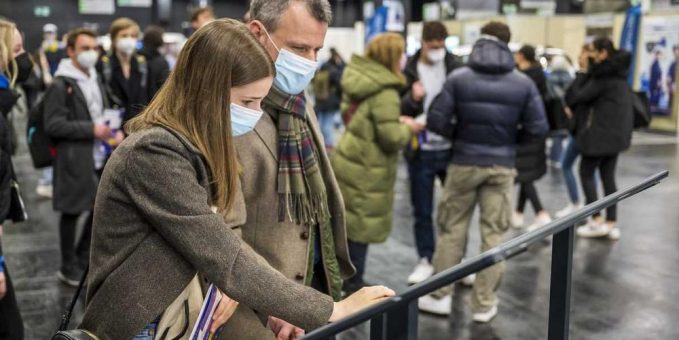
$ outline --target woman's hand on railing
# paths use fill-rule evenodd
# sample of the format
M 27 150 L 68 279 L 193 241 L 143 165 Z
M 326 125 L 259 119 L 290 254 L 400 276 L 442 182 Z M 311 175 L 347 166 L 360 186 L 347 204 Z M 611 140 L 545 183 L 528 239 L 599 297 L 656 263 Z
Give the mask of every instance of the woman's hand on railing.
M 330 318 L 329 322 L 334 322 L 339 320 L 374 304 L 382 301 L 388 298 L 395 296 L 395 292 L 392 290 L 384 286 L 375 286 L 371 287 L 365 287 L 341 301 L 334 304 L 333 312 Z
M 273 331 L 276 336 L 276 340 L 294 340 L 299 339 L 306 334 L 304 330 L 289 323 L 281 319 L 269 316 L 267 326 Z

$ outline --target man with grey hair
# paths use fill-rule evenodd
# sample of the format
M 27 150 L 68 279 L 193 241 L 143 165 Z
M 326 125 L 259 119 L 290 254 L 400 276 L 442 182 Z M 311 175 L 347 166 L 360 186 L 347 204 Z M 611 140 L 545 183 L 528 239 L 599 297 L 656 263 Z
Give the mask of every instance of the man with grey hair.
M 304 92 L 317 70 L 317 54 L 322 47 L 332 15 L 329 0 L 251 0 L 248 25 L 255 36 L 267 50 L 275 62 L 276 74 L 274 84 L 261 106 L 265 113 L 251 133 L 235 138 L 240 163 L 242 167 L 241 184 L 247 208 L 247 223 L 241 227 L 243 239 L 265 260 L 289 279 L 313 287 L 337 300 L 341 298 L 341 282 L 355 273 L 348 254 L 343 200 L 328 158 L 315 114 L 307 102 Z M 294 339 L 304 331 L 281 320 L 261 315 L 241 304 L 222 332 L 222 339 L 274 339 L 273 332 L 262 325 L 267 322 L 279 339 Z

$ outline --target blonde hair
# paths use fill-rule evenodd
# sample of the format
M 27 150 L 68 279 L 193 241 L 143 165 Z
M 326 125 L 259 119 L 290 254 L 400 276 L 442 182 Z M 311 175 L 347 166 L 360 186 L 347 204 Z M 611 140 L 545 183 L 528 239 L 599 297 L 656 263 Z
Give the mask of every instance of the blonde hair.
M 140 26 L 133 20 L 124 16 L 113 21 L 110 28 L 109 33 L 112 44 L 111 45 L 111 49 L 114 53 L 116 49 L 116 45 L 115 43 L 116 37 L 120 31 L 125 30 L 130 28 L 134 28 L 139 35 L 140 31 Z
M 273 77 L 275 73 L 273 61 L 267 52 L 245 25 L 233 19 L 219 19 L 208 24 L 195 32 L 188 40 L 180 52 L 175 68 L 158 93 L 144 111 L 127 124 L 126 130 L 131 133 L 157 126 L 163 126 L 174 130 L 184 136 L 202 153 L 210 170 L 213 192 L 213 204 L 227 212 L 231 207 L 237 187 L 238 167 L 235 148 L 232 140 L 230 110 L 230 96 L 231 88 L 248 84 L 267 77 Z
M 388 32 L 389 33 L 382 33 L 374 37 L 369 43 L 366 49 L 366 57 L 379 63 L 391 71 L 403 81 L 404 77 L 400 68 L 400 62 L 405 50 L 405 41 L 400 34 Z
M 16 29 L 16 25 L 12 22 L 0 18 L 0 72 L 4 73 L 10 80 L 10 87 L 13 87 L 16 81 L 17 73 L 17 66 L 13 56 L 14 42 L 14 37 Z

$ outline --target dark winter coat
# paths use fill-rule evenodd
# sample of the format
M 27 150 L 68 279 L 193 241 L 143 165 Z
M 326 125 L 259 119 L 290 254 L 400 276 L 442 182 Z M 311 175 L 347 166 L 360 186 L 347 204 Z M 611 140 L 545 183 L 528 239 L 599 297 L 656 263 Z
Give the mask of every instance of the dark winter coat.
M 541 178 L 547 171 L 546 161 L 547 163 L 545 140 L 544 138 L 538 138 L 536 139 L 520 143 L 517 149 L 515 166 L 517 173 L 516 182 L 522 183 L 535 181 Z
M 547 168 L 546 163 L 546 151 L 544 138 L 536 138 L 525 140 L 519 140 L 516 155 L 516 163 L 515 165 L 517 172 L 516 182 L 530 182 L 535 181 L 542 177 L 546 172 Z M 538 63 L 523 71 L 535 84 L 542 99 L 543 103 L 547 94 L 547 81 L 543 69 Z
M 10 183 L 14 176 L 12 169 L 12 158 L 11 160 L 12 148 L 11 135 L 7 116 L 18 99 L 18 95 L 8 88 L 0 88 L 0 225 L 6 220 L 10 209 Z
M 123 120 L 123 124 L 141 112 L 148 103 L 149 99 L 147 90 L 148 86 L 148 78 L 149 66 L 145 57 L 140 54 L 135 54 L 131 59 L 131 64 L 130 79 L 125 79 L 122 68 L 118 58 L 114 56 L 105 55 L 97 66 L 97 70 L 100 74 L 100 78 L 106 87 L 106 93 L 111 104 L 125 110 Z
M 57 151 L 54 163 L 54 189 L 53 204 L 56 211 L 72 214 L 78 214 L 92 209 L 97 191 L 98 180 L 95 170 L 93 151 L 95 138 L 94 133 L 94 127 L 86 100 L 76 81 L 70 78 L 57 77 L 46 92 L 44 97 L 45 115 L 45 131 L 52 139 Z M 105 108 L 108 104 L 101 82 L 100 87 Z M 67 90 L 72 91 L 71 100 L 67 99 Z
M 330 92 L 328 97 L 324 99 L 316 98 L 316 101 L 314 110 L 317 112 L 335 112 L 340 110 L 341 99 L 342 97 L 341 80 L 345 65 L 343 61 L 339 63 L 331 59 L 321 67 L 321 71 L 327 71 L 329 74 L 329 86 Z
M 401 100 L 401 114 L 415 117 L 423 113 L 424 100 L 417 102 L 413 99 L 411 94 L 412 84 L 419 80 L 419 75 L 417 67 L 420 60 L 422 51 L 418 50 L 415 55 L 409 58 L 404 70 L 404 74 L 406 78 L 406 85 L 403 89 Z M 463 65 L 456 56 L 446 51 L 444 62 L 446 67 L 446 73 L 449 74 L 456 69 Z
M 519 133 L 519 127 L 522 127 L 523 140 L 530 140 L 543 137 L 549 130 L 541 98 L 536 87 L 528 77 L 514 70 L 515 65 L 512 53 L 506 44 L 492 39 L 480 39 L 473 48 L 468 65 L 454 71 L 448 78 L 439 97 L 434 101 L 428 115 L 427 128 L 434 132 L 451 139 L 453 143 L 452 164 L 479 166 L 485 167 L 498 166 L 513 168 L 515 164 L 515 150 Z
M 616 53 L 600 64 L 593 64 L 589 72 L 587 80 L 583 86 L 570 91 L 566 99 L 569 107 L 586 108 L 579 109 L 577 114 L 583 116 L 577 118 L 578 125 L 576 137 L 577 147 L 583 155 L 592 156 L 605 156 L 617 154 L 629 148 L 631 143 L 634 119 L 633 106 L 633 95 L 627 81 L 627 77 L 631 59 L 628 52 L 621 51 Z
M 545 75 L 544 71 L 542 67 L 538 62 L 526 69 L 521 71 L 529 77 L 533 81 L 537 88 L 540 95 L 543 100 L 547 97 L 548 92 L 547 83 L 547 79 Z
M 169 64 L 165 58 L 159 52 L 154 50 L 145 49 L 140 52 L 146 59 L 148 67 L 147 86 L 147 97 L 149 101 L 151 100 L 162 86 L 168 77 L 170 72 Z

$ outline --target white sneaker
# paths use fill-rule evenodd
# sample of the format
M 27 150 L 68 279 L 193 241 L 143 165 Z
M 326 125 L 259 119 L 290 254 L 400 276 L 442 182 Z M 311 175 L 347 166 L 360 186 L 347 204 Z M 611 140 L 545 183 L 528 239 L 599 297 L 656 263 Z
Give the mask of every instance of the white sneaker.
M 527 229 L 528 232 L 530 232 L 538 229 L 552 222 L 552 220 L 549 214 L 540 214 L 536 216 L 534 223 L 530 225 Z
M 497 314 L 498 312 L 498 308 L 496 303 L 490 310 L 486 312 L 476 313 L 473 314 L 473 321 L 480 323 L 487 323 L 491 321 Z
M 476 274 L 470 274 L 462 279 L 460 282 L 463 285 L 469 287 L 473 286 L 474 283 L 476 278 Z
M 558 218 L 561 218 L 566 216 L 582 208 L 584 206 L 580 203 L 576 204 L 569 203 L 564 209 L 558 211 L 555 216 Z
M 585 238 L 597 238 L 607 236 L 612 231 L 612 227 L 605 223 L 599 223 L 591 221 L 584 226 L 582 226 L 577 228 L 577 236 Z
M 613 227 L 610 231 L 608 235 L 608 239 L 616 241 L 619 240 L 621 236 L 621 232 L 619 228 L 615 227 Z
M 516 212 L 513 212 L 511 220 L 512 227 L 519 229 L 523 228 L 524 224 L 525 224 L 524 215 L 515 211 Z
M 53 196 L 53 186 L 51 185 L 38 185 L 36 188 L 36 192 L 38 196 L 51 199 Z
M 437 299 L 430 295 L 426 295 L 418 299 L 418 306 L 419 310 L 425 312 L 438 315 L 445 316 L 450 315 L 452 311 L 452 295 L 448 295 L 440 299 Z
M 434 268 L 429 262 L 427 258 L 422 258 L 408 278 L 408 284 L 411 285 L 419 283 L 427 279 L 434 274 Z

